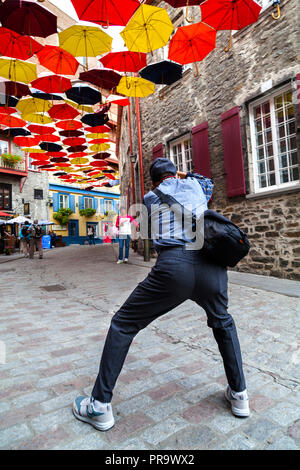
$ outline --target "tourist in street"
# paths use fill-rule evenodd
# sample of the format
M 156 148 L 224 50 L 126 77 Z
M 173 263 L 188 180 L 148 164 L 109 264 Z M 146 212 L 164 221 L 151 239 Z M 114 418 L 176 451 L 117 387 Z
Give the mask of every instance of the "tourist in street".
M 57 246 L 56 245 L 56 244 L 58 240 L 58 238 L 55 232 L 51 231 L 49 231 L 49 235 L 51 238 L 51 246 L 52 248 Z
M 38 221 L 36 218 L 33 222 L 33 224 L 29 226 L 30 238 L 29 246 L 30 244 L 29 258 L 32 259 L 34 258 L 34 252 L 36 248 L 39 252 L 39 259 L 43 258 L 42 237 L 44 233 L 44 231 L 41 225 L 38 225 Z
M 22 226 L 20 230 L 20 234 L 19 234 L 24 257 L 28 257 L 29 255 L 30 236 L 30 232 L 29 229 L 30 223 L 29 221 L 25 221 L 23 226 Z
M 89 245 L 95 245 L 95 239 L 94 241 L 95 234 L 95 230 L 94 226 L 90 225 L 88 225 L 87 232 L 88 237 Z
M 228 305 L 227 288 L 227 269 L 211 260 L 199 249 L 187 249 L 187 244 L 191 245 L 191 240 L 182 229 L 182 214 L 176 218 L 175 211 L 172 228 L 170 233 L 170 217 L 168 224 L 154 224 L 160 232 L 152 233 L 153 242 L 158 254 L 157 262 L 145 280 L 138 285 L 112 319 L 102 354 L 99 372 L 90 397 L 79 396 L 74 400 L 73 411 L 75 417 L 103 431 L 110 429 L 114 424 L 111 402 L 114 387 L 123 365 L 132 340 L 139 331 L 161 316 L 190 298 L 205 310 L 207 317 L 207 324 L 211 328 L 221 354 L 228 383 L 224 395 L 231 405 L 231 410 L 234 415 L 241 417 L 249 416 L 249 403 L 243 371 L 240 347 L 234 320 L 227 310 Z M 172 197 L 183 206 L 189 208 L 199 216 L 207 209 L 207 202 L 211 196 L 210 192 L 202 189 L 201 176 L 189 172 L 183 180 L 176 177 L 176 168 L 170 160 L 163 158 L 157 158 L 150 167 L 150 174 L 154 189 L 145 195 L 144 201 L 151 219 L 158 218 L 161 210 L 170 211 L 169 207 L 160 208 L 160 197 L 154 192 L 156 187 L 164 194 Z M 161 217 L 162 221 L 167 221 L 167 217 Z M 168 236 L 171 232 L 176 237 Z
M 131 226 L 132 222 L 138 229 L 138 225 L 134 218 L 128 214 L 126 208 L 121 208 L 118 216 L 116 220 L 116 227 L 118 231 L 119 241 L 119 256 L 117 264 L 126 263 L 128 262 L 129 255 L 129 251 L 132 229 L 131 231 Z M 124 255 L 124 245 L 125 247 L 125 258 Z

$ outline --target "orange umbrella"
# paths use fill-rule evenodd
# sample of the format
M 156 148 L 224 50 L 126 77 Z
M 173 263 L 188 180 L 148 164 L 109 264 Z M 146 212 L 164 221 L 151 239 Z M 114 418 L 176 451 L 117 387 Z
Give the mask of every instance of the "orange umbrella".
M 29 58 L 35 54 L 44 47 L 39 43 L 29 36 L 22 36 L 16 32 L 6 28 L 0 26 L 0 54 L 4 56 L 18 59 L 25 60 Z
M 74 130 L 79 129 L 83 127 L 83 125 L 81 122 L 74 120 L 64 120 L 56 123 L 56 127 L 66 130 Z
M 4 114 L 9 115 L 16 113 L 17 111 L 16 109 L 12 107 L 8 107 L 0 105 L 0 114 Z
M 33 147 L 39 144 L 41 139 L 40 136 L 29 137 L 17 136 L 15 138 L 14 136 L 13 142 L 17 145 L 23 147 Z
M 79 65 L 79 63 L 72 54 L 57 46 L 45 46 L 41 51 L 37 53 L 40 64 L 52 71 L 56 74 L 63 75 L 75 75 Z
M 81 113 L 75 109 L 71 106 L 65 103 L 63 104 L 54 105 L 48 112 L 49 115 L 54 119 L 73 119 Z
M 68 78 L 56 75 L 50 75 L 48 76 L 42 77 L 35 80 L 31 83 L 31 86 L 36 89 L 40 90 L 46 93 L 62 93 L 71 88 L 72 87 L 72 83 L 71 82 Z
M 175 34 L 170 41 L 168 58 L 173 61 L 182 64 L 187 64 L 203 60 L 215 47 L 216 35 L 216 30 L 202 22 L 178 28 Z M 198 69 L 196 64 L 196 77 L 198 74 Z
M 9 115 L 1 114 L 0 117 L 0 124 L 1 124 L 7 127 L 11 127 L 13 128 L 20 127 L 24 127 L 27 123 L 26 121 L 19 118 L 14 117 Z

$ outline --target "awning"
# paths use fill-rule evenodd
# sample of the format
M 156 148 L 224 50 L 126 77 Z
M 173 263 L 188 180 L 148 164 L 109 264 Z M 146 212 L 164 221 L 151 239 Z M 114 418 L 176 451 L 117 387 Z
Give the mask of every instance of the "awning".
M 6 213 L 2 211 L 0 211 L 0 217 L 11 217 L 11 214 Z

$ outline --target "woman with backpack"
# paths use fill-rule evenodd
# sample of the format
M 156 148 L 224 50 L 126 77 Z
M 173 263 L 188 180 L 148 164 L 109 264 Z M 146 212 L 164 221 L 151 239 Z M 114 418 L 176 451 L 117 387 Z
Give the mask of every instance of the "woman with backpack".
M 29 227 L 30 223 L 27 221 L 25 221 L 24 225 L 21 227 L 19 236 L 20 236 L 21 243 L 23 252 L 24 253 L 24 257 L 28 257 L 29 255 L 29 246 L 30 234 Z
M 38 221 L 39 220 L 35 219 L 32 224 L 29 228 L 30 236 L 30 247 L 29 258 L 32 259 L 34 258 L 34 252 L 35 246 L 39 253 L 39 259 L 43 258 L 42 237 L 44 233 L 43 229 L 41 225 L 38 225 Z

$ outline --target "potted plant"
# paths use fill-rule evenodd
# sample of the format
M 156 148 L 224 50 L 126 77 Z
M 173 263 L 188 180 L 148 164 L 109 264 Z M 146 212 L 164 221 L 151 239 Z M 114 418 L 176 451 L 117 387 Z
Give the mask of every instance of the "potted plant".
M 67 208 L 60 208 L 57 212 L 53 213 L 53 218 L 58 221 L 60 225 L 64 225 L 68 223 L 70 217 L 73 212 L 71 209 Z
M 79 212 L 81 216 L 90 217 L 94 215 L 95 215 L 96 211 L 96 209 L 90 208 L 85 208 L 87 209 L 83 209 L 79 210 Z
M 23 161 L 23 159 L 21 156 L 9 154 L 2 154 L 1 157 L 4 163 L 6 163 L 6 165 L 12 168 L 13 168 L 19 163 Z

